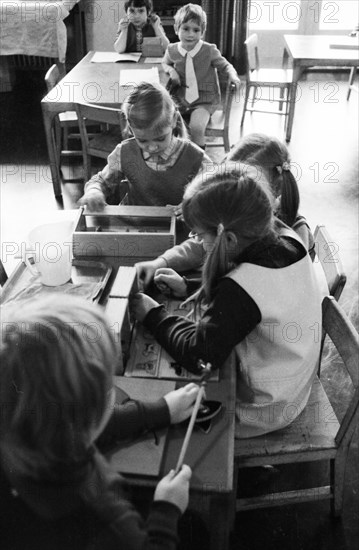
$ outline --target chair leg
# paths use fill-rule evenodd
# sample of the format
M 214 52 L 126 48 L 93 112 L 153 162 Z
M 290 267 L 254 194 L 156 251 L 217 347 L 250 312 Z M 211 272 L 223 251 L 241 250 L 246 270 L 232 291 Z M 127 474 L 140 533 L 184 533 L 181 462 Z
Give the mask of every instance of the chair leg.
M 252 99 L 251 106 L 253 109 L 256 100 L 257 92 L 257 86 L 254 86 L 253 89 L 253 94 Z
M 340 517 L 342 513 L 344 488 L 345 468 L 348 453 L 349 449 L 349 445 L 337 453 L 336 457 L 332 460 L 330 465 L 331 469 L 331 482 L 333 493 L 333 498 L 331 501 L 331 513 L 332 517 L 336 518 Z
M 228 153 L 230 150 L 230 145 L 228 129 L 224 130 L 223 140 L 224 142 L 224 147 L 225 153 Z
M 357 67 L 352 67 L 350 71 L 349 81 L 348 85 L 347 98 L 345 99 L 349 100 L 351 93 L 353 83 L 355 78 L 356 68 Z
M 249 83 L 246 84 L 246 85 L 244 102 L 242 114 L 241 122 L 240 126 L 242 127 L 244 122 L 245 115 L 246 113 L 250 90 L 251 87 Z
M 283 106 L 285 93 L 283 92 L 285 92 L 285 88 L 280 88 L 280 99 L 283 100 L 283 101 L 279 101 L 279 110 L 281 111 L 283 110 Z
M 69 133 L 68 129 L 65 125 L 63 128 L 63 138 L 64 150 L 69 150 L 69 144 L 68 146 L 69 139 L 68 137 Z

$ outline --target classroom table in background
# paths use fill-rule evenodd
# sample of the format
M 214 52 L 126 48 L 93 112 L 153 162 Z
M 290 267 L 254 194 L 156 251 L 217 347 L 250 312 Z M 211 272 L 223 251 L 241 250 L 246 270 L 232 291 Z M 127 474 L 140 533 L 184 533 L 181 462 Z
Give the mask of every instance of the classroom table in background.
M 59 161 L 57 153 L 56 140 L 54 129 L 54 118 L 61 112 L 75 110 L 76 103 L 90 103 L 110 107 L 119 107 L 127 96 L 133 89 L 133 86 L 120 86 L 119 82 L 121 70 L 135 70 L 142 69 L 150 70 L 156 66 L 159 71 L 160 81 L 165 83 L 167 78 L 160 64 L 124 62 L 118 63 L 111 62 L 103 63 L 94 63 L 90 62 L 95 52 L 91 51 L 61 80 L 62 81 L 44 97 L 41 103 L 49 158 L 50 168 L 55 197 L 61 197 L 61 179 Z
M 298 82 L 305 69 L 315 66 L 327 67 L 331 66 L 340 67 L 355 67 L 359 65 L 358 54 L 358 47 L 348 48 L 348 41 L 344 40 L 342 49 L 341 46 L 340 37 L 331 35 L 288 35 L 284 35 L 286 52 L 293 65 L 293 82 L 286 134 L 286 139 L 287 143 L 291 139 L 297 95 Z M 353 37 L 353 45 L 357 44 L 358 38 Z M 346 39 L 349 37 L 342 37 Z

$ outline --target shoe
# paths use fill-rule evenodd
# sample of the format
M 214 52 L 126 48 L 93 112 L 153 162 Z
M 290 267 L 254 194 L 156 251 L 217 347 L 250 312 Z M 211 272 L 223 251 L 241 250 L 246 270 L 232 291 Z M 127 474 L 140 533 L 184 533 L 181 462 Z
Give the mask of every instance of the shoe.
M 222 408 L 222 403 L 218 401 L 204 400 L 199 408 L 195 422 L 196 424 L 205 422 L 212 419 L 219 414 Z

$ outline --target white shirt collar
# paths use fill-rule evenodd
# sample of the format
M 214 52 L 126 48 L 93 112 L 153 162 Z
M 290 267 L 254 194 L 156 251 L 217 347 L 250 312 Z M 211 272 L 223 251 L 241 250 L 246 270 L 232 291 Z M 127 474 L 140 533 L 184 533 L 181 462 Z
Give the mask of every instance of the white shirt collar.
M 192 57 L 194 57 L 200 50 L 203 44 L 203 40 L 199 40 L 199 41 L 196 45 L 192 50 L 188 51 L 183 48 L 179 42 L 178 46 L 178 50 L 180 54 L 184 57 L 188 54 Z
M 167 148 L 159 154 L 160 153 L 153 153 L 143 152 L 143 156 L 144 160 L 147 160 L 151 158 L 156 157 L 160 158 L 164 161 L 167 161 L 169 157 L 170 157 L 178 142 L 178 138 L 174 136 L 172 136 L 171 142 Z

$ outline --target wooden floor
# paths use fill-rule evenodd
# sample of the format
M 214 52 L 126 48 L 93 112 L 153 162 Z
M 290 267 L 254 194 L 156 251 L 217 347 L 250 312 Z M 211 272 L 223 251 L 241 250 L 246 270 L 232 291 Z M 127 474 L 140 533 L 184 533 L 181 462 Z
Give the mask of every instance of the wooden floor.
M 350 100 L 346 101 L 347 75 L 312 73 L 307 75 L 300 83 L 301 95 L 297 103 L 292 138 L 289 148 L 296 167 L 301 196 L 301 211 L 307 218 L 313 230 L 317 223 L 326 225 L 336 245 L 346 271 L 348 280 L 341 299 L 341 303 L 358 329 L 358 94 L 353 92 Z M 0 154 L 1 185 L 0 190 L 1 212 L 1 256 L 9 273 L 17 263 L 14 254 L 25 239 L 30 228 L 40 222 L 44 211 L 54 217 L 59 209 L 75 208 L 77 199 L 82 195 L 82 184 L 65 183 L 63 187 L 63 205 L 56 202 L 53 195 L 41 116 L 40 99 L 45 92 L 41 79 L 43 75 L 23 73 L 18 75 L 17 86 L 11 94 L 0 94 L 0 106 L 2 129 L 2 142 Z M 350 550 L 356 548 L 359 540 L 359 520 L 358 432 L 356 433 L 349 453 L 343 518 L 341 522 L 331 523 L 328 503 L 319 503 L 238 514 L 231 549 L 252 550 L 318 550 Z M 301 465 L 297 471 L 283 467 L 277 470 L 255 470 L 245 473 L 239 487 L 241 493 L 250 488 L 258 491 L 269 484 L 277 486 L 294 477 L 300 481 L 328 473 L 320 462 L 314 472 Z M 245 134 L 254 131 L 284 137 L 283 122 L 278 115 L 247 114 L 243 130 Z M 240 94 L 231 116 L 231 139 L 234 144 L 240 137 L 240 122 L 242 99 Z M 333 377 L 331 352 L 327 350 L 322 376 L 328 384 Z M 208 153 L 218 162 L 223 156 L 223 149 L 210 148 Z M 64 169 L 64 173 L 71 176 L 81 175 L 81 167 Z

